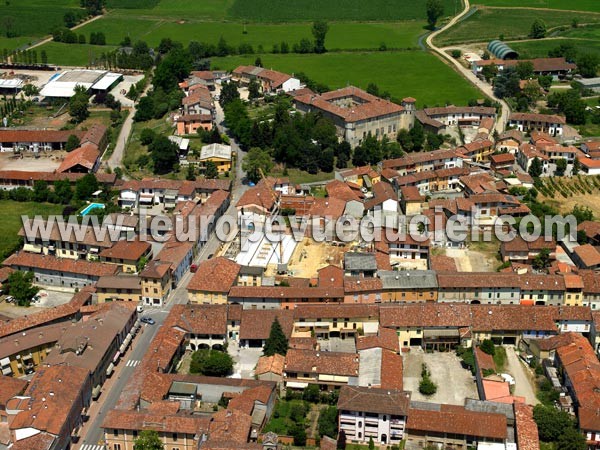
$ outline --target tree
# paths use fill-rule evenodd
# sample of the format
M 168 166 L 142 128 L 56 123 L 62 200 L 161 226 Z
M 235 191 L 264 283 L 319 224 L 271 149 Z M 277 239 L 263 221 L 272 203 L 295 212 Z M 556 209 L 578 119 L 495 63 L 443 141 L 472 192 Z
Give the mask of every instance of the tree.
M 444 12 L 444 6 L 441 0 L 427 0 L 426 8 L 427 16 L 427 21 L 431 30 L 435 29 L 438 19 L 443 16 Z
M 591 78 L 595 77 L 598 71 L 598 67 L 600 62 L 600 58 L 596 54 L 588 53 L 581 53 L 577 59 L 577 68 L 582 77 L 587 78 Z
M 47 201 L 50 194 L 50 190 L 48 189 L 48 185 L 46 181 L 40 180 L 35 180 L 33 188 L 33 201 L 40 203 Z
M 556 167 L 555 176 L 564 176 L 567 167 L 567 163 L 566 159 L 562 158 L 561 158 L 556 161 Z
M 20 306 L 30 306 L 31 301 L 40 289 L 32 285 L 34 274 L 30 271 L 27 272 L 15 271 L 8 276 L 9 294 L 14 298 L 16 303 Z
M 263 67 L 263 65 L 262 60 L 260 56 L 258 56 L 255 60 L 254 66 L 255 65 L 257 67 Z
M 335 406 L 329 406 L 321 411 L 318 420 L 318 431 L 320 436 L 328 436 L 335 439 L 337 437 L 338 425 L 338 419 L 337 421 L 338 411 Z
M 375 448 L 375 446 L 374 441 L 372 437 L 369 437 L 368 448 L 370 450 L 374 450 Z
M 423 128 L 419 121 L 415 121 L 414 125 L 409 132 L 412 142 L 413 150 L 421 150 L 425 142 L 425 136 Z
M 66 152 L 70 152 L 74 150 L 80 146 L 80 140 L 77 135 L 76 135 L 71 134 L 68 138 L 65 147 Z
M 434 395 L 437 391 L 437 385 L 432 381 L 430 377 L 430 373 L 426 365 L 427 364 L 422 364 L 421 379 L 419 386 L 419 392 L 424 395 L 429 396 Z
M 56 203 L 66 204 L 70 203 L 73 196 L 73 192 L 69 180 L 65 179 L 54 181 L 53 188 L 54 186 L 53 193 L 56 199 Z
M 573 427 L 570 427 L 565 429 L 559 437 L 557 441 L 557 447 L 561 450 L 584 450 L 589 449 L 584 434 L 580 432 Z
M 269 336 L 265 344 L 263 352 L 265 356 L 272 356 L 275 354 L 279 354 L 285 356 L 287 352 L 288 348 L 288 340 L 284 333 L 280 323 L 276 317 L 272 324 Z
M 310 384 L 303 390 L 302 395 L 302 399 L 310 403 L 318 403 L 320 398 L 320 389 L 318 385 L 314 384 Z
M 243 161 L 242 168 L 246 172 L 248 180 L 256 183 L 261 179 L 260 168 L 266 174 L 272 170 L 273 166 L 273 162 L 271 156 L 268 151 L 258 148 L 251 148 L 247 154 Z
M 575 205 L 571 213 L 576 219 L 577 223 L 581 223 L 585 221 L 593 221 L 594 219 L 593 211 L 589 207 L 583 206 Z
M 156 134 L 153 129 L 149 128 L 143 128 L 140 134 L 140 143 L 143 145 L 148 145 L 152 143 L 156 136 Z
M 564 113 L 567 122 L 573 124 L 585 124 L 586 120 L 586 105 L 585 101 L 581 99 L 581 95 L 579 91 L 575 89 L 571 89 L 564 92 L 555 92 L 548 96 L 548 106 L 552 108 L 556 108 L 558 112 Z
M 547 28 L 545 22 L 541 19 L 535 19 L 531 26 L 530 33 L 530 37 L 534 39 L 540 39 L 545 37 L 546 36 Z
M 164 446 L 161 440 L 157 431 L 149 430 L 142 430 L 136 440 L 134 442 L 134 450 L 164 450 Z
M 515 69 L 521 80 L 526 80 L 534 76 L 534 67 L 532 62 L 528 61 L 519 61 L 516 66 Z
M 540 177 L 543 171 L 543 166 L 541 160 L 536 156 L 532 161 L 528 171 L 529 175 L 530 175 L 534 178 Z
M 46 65 L 48 63 L 48 59 L 47 54 L 45 50 L 42 50 L 40 55 L 42 64 Z
M 258 82 L 254 79 L 253 78 L 248 85 L 248 97 L 251 101 L 260 97 L 260 86 Z
M 296 446 L 300 446 L 302 447 L 306 445 L 306 440 L 307 436 L 305 426 L 301 423 L 295 423 L 289 428 L 289 432 L 293 439 L 293 444 Z
M 89 97 L 86 90 L 84 86 L 75 86 L 75 94 L 71 98 L 69 102 L 69 113 L 73 121 L 77 123 L 83 122 L 89 115 L 88 107 L 89 105 Z
M 149 146 L 150 154 L 154 164 L 154 174 L 165 174 L 173 171 L 175 164 L 177 164 L 179 160 L 178 151 L 178 146 L 166 137 L 161 135 L 162 136 L 157 136 Z
M 79 200 L 85 200 L 91 197 L 93 193 L 99 190 L 99 184 L 94 174 L 90 173 L 77 180 L 75 187 L 75 198 Z
M 232 373 L 234 363 L 232 358 L 228 353 L 215 350 L 202 349 L 195 352 L 192 355 L 190 366 L 190 373 L 196 373 L 208 376 L 224 377 Z
M 190 54 L 179 48 L 175 48 L 167 54 L 157 66 L 154 73 L 153 82 L 155 88 L 160 87 L 167 93 L 179 88 L 177 84 L 188 76 L 192 68 L 192 63 Z
M 493 342 L 489 339 L 484 339 L 486 340 L 483 340 L 480 346 L 481 351 L 482 351 L 487 354 L 493 356 L 495 353 L 495 346 Z
M 520 79 L 518 74 L 515 69 L 511 68 L 506 68 L 495 78 L 494 83 L 494 92 L 497 97 L 502 98 L 514 97 L 519 93 L 520 89 Z
M 336 446 L 337 450 L 345 450 L 347 442 L 347 438 L 344 430 L 343 429 L 339 431 L 339 432 L 337 440 L 337 444 Z
M 218 169 L 216 165 L 213 161 L 207 161 L 205 168 L 205 177 L 209 179 L 214 179 L 218 178 Z
M 380 95 L 379 91 L 379 87 L 374 83 L 369 83 L 367 87 L 366 92 L 370 94 L 375 96 L 379 96 Z
M 315 53 L 326 53 L 325 42 L 326 36 L 329 28 L 327 22 L 322 20 L 314 21 L 312 28 L 312 32 L 314 39 L 314 49 Z
M 532 262 L 532 267 L 537 270 L 544 270 L 550 266 L 550 252 L 548 248 L 543 248 L 534 258 Z
M 220 95 L 219 102 L 224 109 L 226 105 L 235 100 L 241 98 L 238 90 L 238 86 L 236 82 L 231 81 L 223 84 L 222 89 Z
M 534 407 L 533 413 L 534 419 L 538 427 L 539 436 L 542 441 L 549 442 L 556 442 L 562 434 L 569 428 L 574 428 L 574 424 L 573 421 L 567 412 L 556 409 L 554 406 L 546 406 L 539 404 Z
M 66 27 L 71 28 L 76 25 L 77 21 L 77 19 L 75 15 L 72 11 L 66 12 L 63 18 Z

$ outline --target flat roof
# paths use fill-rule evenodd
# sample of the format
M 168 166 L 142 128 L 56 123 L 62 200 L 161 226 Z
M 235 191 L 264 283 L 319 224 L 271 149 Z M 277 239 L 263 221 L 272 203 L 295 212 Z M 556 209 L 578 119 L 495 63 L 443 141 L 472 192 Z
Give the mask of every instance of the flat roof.
M 0 79 L 0 89 L 21 88 L 23 84 L 23 80 L 16 78 L 12 78 L 14 79 Z
M 108 72 L 100 70 L 69 70 L 56 75 L 50 79 L 40 92 L 40 95 L 44 97 L 71 97 L 74 95 L 76 86 L 82 86 L 89 90 L 97 82 Z
M 117 73 L 107 72 L 102 78 L 92 85 L 92 89 L 101 90 L 106 90 L 111 87 L 114 83 L 122 78 L 121 74 Z

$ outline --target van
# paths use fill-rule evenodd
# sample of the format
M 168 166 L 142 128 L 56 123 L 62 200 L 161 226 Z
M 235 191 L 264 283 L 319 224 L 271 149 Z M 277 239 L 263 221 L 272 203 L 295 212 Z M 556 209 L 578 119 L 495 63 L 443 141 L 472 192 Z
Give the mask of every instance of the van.
M 136 307 L 138 313 L 142 313 L 143 311 L 143 305 L 137 305 L 137 309 Z

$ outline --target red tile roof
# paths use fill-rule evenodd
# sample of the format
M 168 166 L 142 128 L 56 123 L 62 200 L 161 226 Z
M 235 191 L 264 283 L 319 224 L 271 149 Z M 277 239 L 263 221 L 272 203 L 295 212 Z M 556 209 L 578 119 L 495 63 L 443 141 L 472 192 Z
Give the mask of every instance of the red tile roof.
M 97 146 L 91 143 L 87 143 L 80 147 L 67 154 L 67 155 L 57 170 L 58 173 L 67 172 L 77 166 L 83 167 L 89 171 L 92 171 L 96 164 L 100 156 L 100 152 Z
M 540 114 L 528 113 L 512 113 L 509 120 L 514 121 L 537 122 L 552 124 L 566 124 L 565 118 L 561 116 L 553 115 Z
M 359 358 L 357 354 L 336 352 L 329 352 L 306 350 L 289 349 L 286 355 L 284 370 L 287 373 L 293 372 L 300 373 L 318 374 L 357 377 L 359 369 Z
M 600 253 L 595 247 L 590 244 L 586 244 L 575 247 L 574 252 L 579 258 L 587 268 L 591 268 L 600 265 Z
M 288 339 L 291 335 L 293 326 L 293 311 L 289 310 L 249 310 L 243 309 L 240 326 L 240 339 L 247 340 L 261 340 L 268 339 L 273 322 L 277 319 L 284 333 Z
M 152 247 L 149 242 L 141 241 L 138 239 L 131 241 L 124 240 L 117 242 L 112 248 L 105 249 L 100 252 L 100 257 L 106 258 L 136 261 L 148 252 Z
M 19 270 L 31 270 L 35 269 L 55 271 L 58 272 L 79 274 L 93 277 L 97 277 L 111 275 L 116 275 L 120 270 L 119 266 L 112 264 L 82 260 L 77 260 L 66 258 L 58 258 L 54 256 L 46 255 L 42 255 L 24 252 L 20 252 L 11 255 L 5 260 L 3 264 Z
M 254 372 L 256 376 L 265 374 L 270 373 L 278 375 L 282 375 L 284 366 L 285 357 L 281 355 L 277 354 L 271 356 L 263 356 L 259 358 Z
M 537 425 L 533 417 L 533 407 L 524 403 L 514 402 L 515 421 L 516 441 L 519 450 L 540 450 L 540 445 Z
M 66 143 L 70 135 L 75 135 L 80 139 L 84 136 L 84 132 L 72 130 L 16 130 L 6 129 L 4 130 L 0 130 L 0 143 L 7 143 L 20 142 L 24 143 L 28 142 L 47 143 Z
M 227 293 L 236 282 L 240 269 L 240 265 L 224 257 L 218 257 L 202 262 L 198 267 L 197 271 L 190 281 L 187 287 L 188 291 L 217 292 L 222 293 Z
M 398 389 L 388 388 L 375 388 L 352 386 L 341 386 L 337 406 L 339 411 L 347 411 L 375 413 L 404 416 L 408 414 L 410 403 L 410 393 Z

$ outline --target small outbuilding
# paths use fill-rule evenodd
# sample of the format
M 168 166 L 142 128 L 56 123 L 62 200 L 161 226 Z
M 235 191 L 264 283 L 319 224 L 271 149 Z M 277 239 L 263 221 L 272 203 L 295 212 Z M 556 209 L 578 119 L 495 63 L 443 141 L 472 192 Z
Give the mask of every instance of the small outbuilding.
M 503 42 L 499 40 L 494 40 L 489 43 L 487 47 L 488 51 L 496 57 L 500 59 L 518 59 L 519 56 L 518 53 Z

